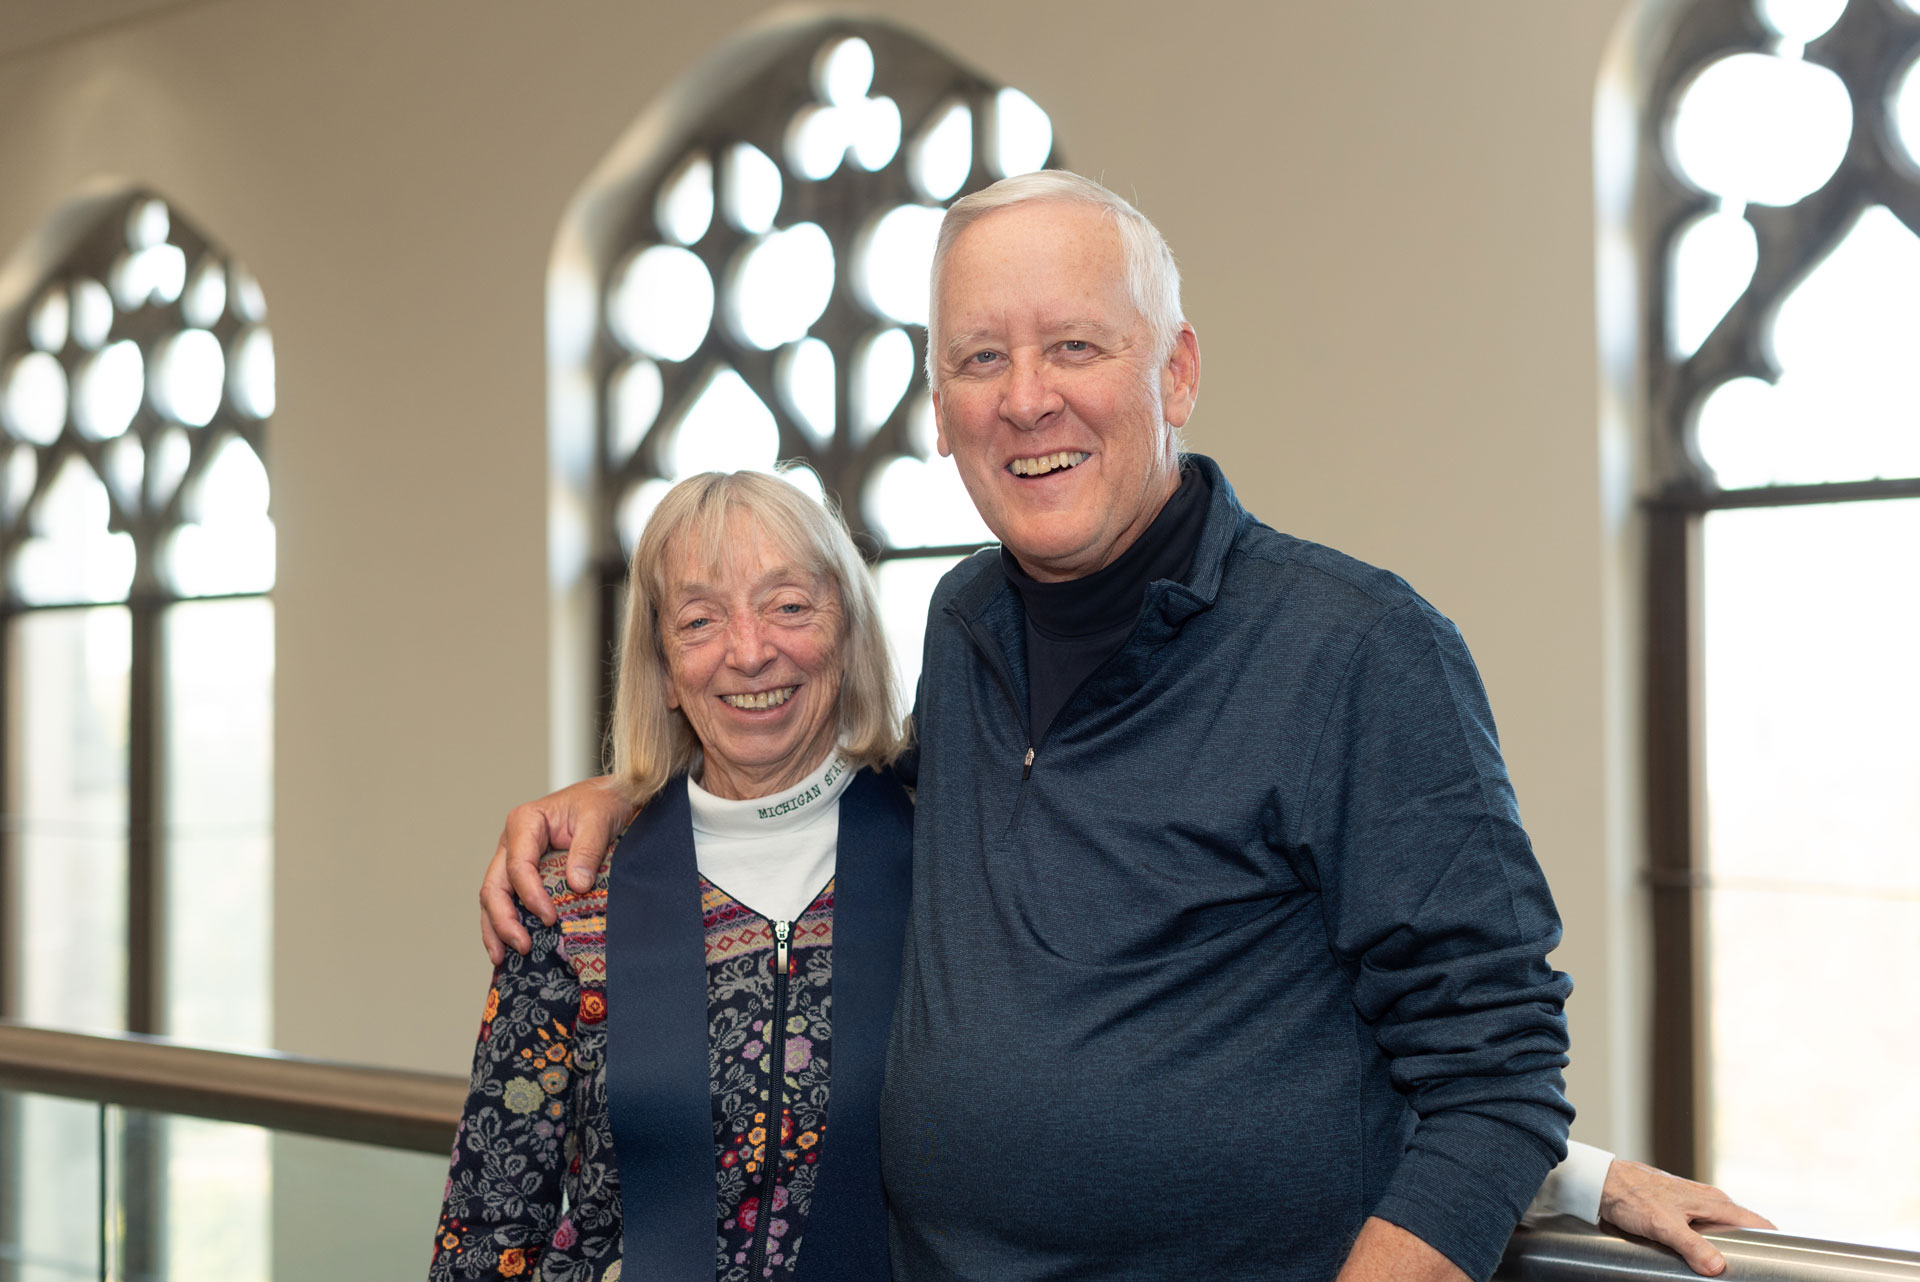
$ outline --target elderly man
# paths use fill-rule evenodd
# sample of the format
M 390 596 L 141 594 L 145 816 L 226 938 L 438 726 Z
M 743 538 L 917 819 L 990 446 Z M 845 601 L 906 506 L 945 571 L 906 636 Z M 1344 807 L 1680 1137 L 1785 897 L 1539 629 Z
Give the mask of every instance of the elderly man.
M 934 264 L 929 359 L 940 441 L 1003 549 L 975 555 L 944 578 L 931 604 L 919 698 L 914 900 L 882 1109 L 895 1271 L 904 1279 L 1263 1277 L 1368 1279 L 1487 1278 L 1523 1209 L 1566 1150 L 1564 977 L 1546 963 L 1560 924 L 1520 823 L 1479 678 L 1456 629 L 1397 577 L 1268 528 L 1246 513 L 1214 462 L 1175 449 L 1197 397 L 1201 359 L 1166 243 L 1138 211 L 1093 182 L 1054 171 L 1006 181 L 957 203 L 944 220 Z M 594 782 L 514 812 L 482 894 L 496 932 L 519 945 L 508 881 L 545 917 L 531 862 L 553 840 L 596 864 L 625 806 Z M 1690 1218 L 1765 1224 L 1709 1189 L 1602 1156 L 1600 1210 L 1619 1225 L 1672 1242 L 1704 1273 L 1720 1267 Z

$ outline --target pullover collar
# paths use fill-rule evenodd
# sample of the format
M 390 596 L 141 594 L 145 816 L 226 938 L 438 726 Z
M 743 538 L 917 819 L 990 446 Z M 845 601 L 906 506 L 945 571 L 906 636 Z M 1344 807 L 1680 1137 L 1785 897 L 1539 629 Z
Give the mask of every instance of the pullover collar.
M 1008 581 L 1020 595 L 1030 624 L 1043 638 L 1069 642 L 1085 640 L 1099 647 L 1117 632 L 1124 635 L 1138 619 L 1148 585 L 1163 578 L 1179 582 L 1187 576 L 1208 515 L 1206 474 L 1194 467 L 1181 466 L 1179 485 L 1141 535 L 1110 564 L 1084 577 L 1058 582 L 1043 582 L 1030 577 L 1006 548 L 1001 548 L 1001 567 Z

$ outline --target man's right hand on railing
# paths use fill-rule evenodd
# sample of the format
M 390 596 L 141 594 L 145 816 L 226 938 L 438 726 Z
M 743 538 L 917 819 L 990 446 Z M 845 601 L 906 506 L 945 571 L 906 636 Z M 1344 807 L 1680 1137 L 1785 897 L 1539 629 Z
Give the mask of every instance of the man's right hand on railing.
M 1719 1188 L 1678 1177 L 1657 1168 L 1616 1158 L 1609 1168 L 1601 1195 L 1600 1216 L 1602 1221 L 1624 1231 L 1666 1245 L 1678 1253 L 1696 1273 L 1715 1277 L 1726 1268 L 1724 1257 L 1692 1226 L 1699 1224 L 1768 1229 L 1777 1227 L 1770 1221 L 1734 1202 Z

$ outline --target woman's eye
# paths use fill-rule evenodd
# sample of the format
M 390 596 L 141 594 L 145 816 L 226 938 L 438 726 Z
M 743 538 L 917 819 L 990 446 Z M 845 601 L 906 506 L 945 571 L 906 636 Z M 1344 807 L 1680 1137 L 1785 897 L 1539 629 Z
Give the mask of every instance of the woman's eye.
M 794 615 L 802 613 L 806 608 L 804 604 L 796 602 L 784 603 L 776 607 L 778 611 L 785 614 Z
M 713 620 L 705 616 L 699 616 L 686 621 L 683 625 L 687 630 L 697 630 L 702 629 L 709 625 Z
M 1069 351 L 1079 352 L 1087 350 L 1089 344 L 1084 340 L 1066 340 L 1063 344 L 1064 348 Z

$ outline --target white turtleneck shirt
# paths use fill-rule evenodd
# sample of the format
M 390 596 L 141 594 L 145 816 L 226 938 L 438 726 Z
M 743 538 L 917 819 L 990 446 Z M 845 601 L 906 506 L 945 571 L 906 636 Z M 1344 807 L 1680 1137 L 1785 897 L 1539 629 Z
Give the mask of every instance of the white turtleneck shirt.
M 698 870 L 708 881 L 751 910 L 778 922 L 798 919 L 835 874 L 839 799 L 858 767 L 836 749 L 813 773 L 794 787 L 763 797 L 737 801 L 719 798 L 689 778 L 688 790 Z

